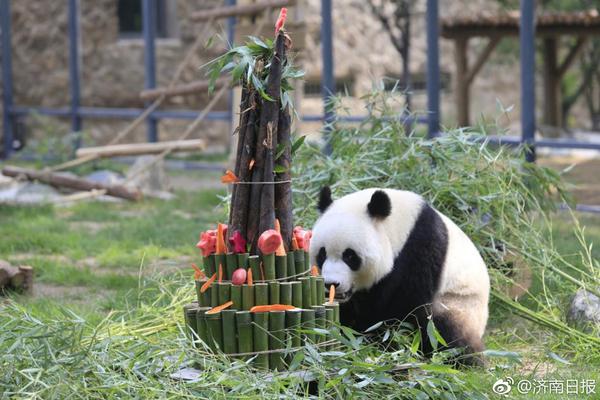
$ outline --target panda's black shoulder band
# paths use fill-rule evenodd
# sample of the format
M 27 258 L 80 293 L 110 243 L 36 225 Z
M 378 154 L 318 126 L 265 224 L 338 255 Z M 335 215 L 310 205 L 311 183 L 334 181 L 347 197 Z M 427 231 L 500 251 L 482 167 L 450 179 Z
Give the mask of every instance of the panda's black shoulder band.
M 382 219 L 388 217 L 391 213 L 391 202 L 389 196 L 385 192 L 381 190 L 376 190 L 373 194 L 367 208 L 369 215 L 373 218 L 377 218 Z
M 326 211 L 326 210 L 332 203 L 333 202 L 331 194 L 331 189 L 327 186 L 323 186 L 320 192 L 318 204 L 317 209 L 322 213 Z

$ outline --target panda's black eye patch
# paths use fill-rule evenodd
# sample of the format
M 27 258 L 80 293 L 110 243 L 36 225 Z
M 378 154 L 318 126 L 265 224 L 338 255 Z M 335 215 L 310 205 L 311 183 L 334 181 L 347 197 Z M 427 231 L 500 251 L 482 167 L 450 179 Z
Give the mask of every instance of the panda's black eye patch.
M 324 247 L 321 247 L 317 255 L 317 259 L 316 257 L 318 267 L 322 269 L 323 265 L 327 258 L 327 254 L 326 251 Z
M 362 260 L 361 259 L 358 255 L 353 249 L 347 248 L 342 254 L 342 260 L 349 266 L 351 270 L 356 271 L 360 268 Z

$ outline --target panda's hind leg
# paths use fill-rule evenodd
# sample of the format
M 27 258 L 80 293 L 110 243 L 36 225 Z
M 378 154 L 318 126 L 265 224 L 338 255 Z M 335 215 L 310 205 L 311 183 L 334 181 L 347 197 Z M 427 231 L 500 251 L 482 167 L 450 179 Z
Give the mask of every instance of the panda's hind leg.
M 447 313 L 433 316 L 433 321 L 436 328 L 445 341 L 448 348 L 460 349 L 460 353 L 451 360 L 451 363 L 466 366 L 476 366 L 483 367 L 485 363 L 482 353 L 484 349 L 484 345 L 480 336 L 466 324 L 458 318 Z

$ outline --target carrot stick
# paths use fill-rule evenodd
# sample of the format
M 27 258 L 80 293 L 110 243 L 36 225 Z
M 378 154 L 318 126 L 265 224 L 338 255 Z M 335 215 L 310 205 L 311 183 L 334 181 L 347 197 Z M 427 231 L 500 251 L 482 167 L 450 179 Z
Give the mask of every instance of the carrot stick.
M 295 235 L 292 235 L 291 245 L 291 249 L 294 251 L 298 250 L 300 249 L 298 245 L 297 239 L 296 239 Z
M 226 309 L 232 305 L 233 305 L 233 301 L 229 301 L 221 305 L 214 307 L 206 312 L 206 314 L 214 314 Z
M 222 264 L 219 264 L 218 275 L 218 282 L 220 283 L 222 282 L 223 274 L 223 269 Z
M 317 266 L 315 265 L 313 265 L 311 269 L 311 275 L 313 276 L 317 276 L 319 275 L 319 271 Z
M 206 276 L 204 273 L 196 264 L 192 263 L 192 266 L 195 271 L 194 274 L 194 280 L 198 280 L 206 278 Z
M 335 293 L 335 285 L 332 284 L 330 287 L 329 292 L 329 304 L 333 304 L 334 303 Z
M 285 248 L 282 240 L 279 246 L 276 250 L 275 254 L 278 256 L 285 256 L 286 254 Z M 275 221 L 275 229 L 281 236 L 281 229 L 279 219 L 276 218 Z
M 252 270 L 253 269 L 249 268 L 247 270 L 247 282 L 248 286 L 252 286 L 253 284 L 253 279 Z
M 296 309 L 296 307 L 292 305 L 274 304 L 270 305 L 261 305 L 255 306 L 250 309 L 250 312 L 259 312 L 280 311 L 284 311 Z
M 225 254 L 227 250 L 226 251 L 226 247 L 224 239 L 224 233 L 225 225 L 220 223 L 219 222 L 217 229 L 216 250 L 215 254 Z
M 203 293 L 210 287 L 212 283 L 216 280 L 217 275 L 216 273 L 212 275 L 211 278 L 206 281 L 201 287 L 200 292 Z

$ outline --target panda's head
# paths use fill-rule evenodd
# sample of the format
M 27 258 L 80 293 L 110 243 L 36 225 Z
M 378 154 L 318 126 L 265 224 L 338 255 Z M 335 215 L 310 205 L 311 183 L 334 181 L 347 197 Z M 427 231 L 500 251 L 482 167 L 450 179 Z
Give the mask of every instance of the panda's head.
M 336 288 L 336 298 L 341 302 L 347 301 L 355 291 L 367 290 L 392 270 L 393 254 L 385 227 L 385 222 L 392 212 L 392 206 L 390 198 L 384 190 L 370 189 L 357 192 L 333 201 L 329 187 L 324 187 L 321 191 L 318 206 L 321 215 L 314 227 L 310 246 L 311 262 L 319 267 L 324 278 L 327 291 L 332 283 Z

